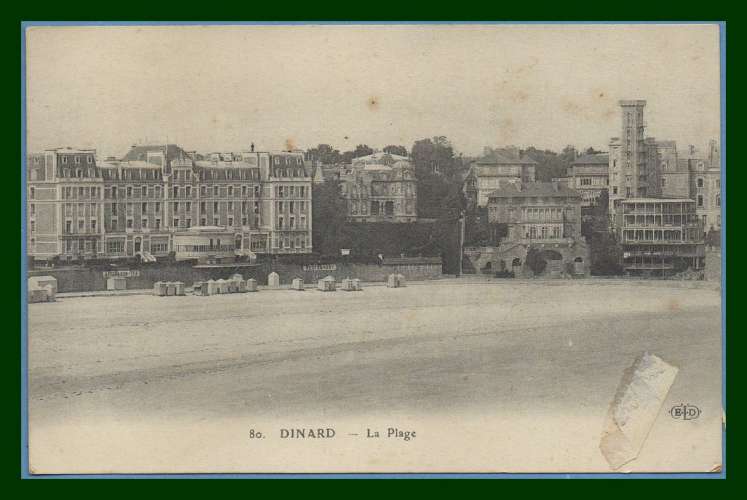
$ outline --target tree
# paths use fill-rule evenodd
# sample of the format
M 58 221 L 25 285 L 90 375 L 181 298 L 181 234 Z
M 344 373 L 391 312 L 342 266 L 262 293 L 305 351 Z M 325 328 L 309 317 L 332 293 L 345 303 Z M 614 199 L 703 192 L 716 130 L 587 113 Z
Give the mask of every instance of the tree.
M 374 153 L 374 150 L 367 145 L 363 144 L 359 144 L 353 151 L 347 151 L 341 154 L 341 161 L 344 163 L 349 163 L 355 158 L 357 158 L 370 155 Z
M 711 227 L 707 233 L 705 239 L 705 243 L 710 247 L 721 247 L 721 231 Z
M 334 165 L 340 163 L 340 151 L 327 144 L 319 144 L 316 148 L 308 149 L 306 153 L 306 159 L 310 161 L 317 161 L 325 165 Z
M 429 174 L 440 175 L 448 178 L 453 176 L 457 163 L 452 146 L 445 136 L 438 136 L 431 139 L 424 139 L 416 141 L 411 150 L 411 157 L 418 176 L 422 174 Z
M 315 184 L 312 189 L 312 224 L 313 230 L 312 239 L 314 251 L 326 255 L 337 255 L 343 243 L 344 233 L 344 228 L 347 218 L 347 203 L 342 195 L 340 179 L 332 178 L 321 184 Z
M 383 150 L 385 153 L 402 156 L 407 156 L 407 151 L 405 147 L 400 145 L 389 145 L 385 147 L 384 146 Z
M 621 249 L 616 240 L 615 234 L 609 231 L 609 198 L 607 190 L 603 190 L 595 205 L 589 211 L 589 216 L 586 222 L 582 223 L 582 233 L 586 238 L 590 251 L 590 270 L 593 275 L 618 275 L 623 273 L 619 262 L 622 256 Z
M 622 253 L 620 246 L 617 241 L 613 232 L 595 232 L 590 239 L 590 270 L 592 275 L 618 275 L 622 274 L 622 268 L 620 264 Z
M 560 155 L 563 160 L 570 162 L 574 161 L 578 157 L 578 153 L 576 149 L 573 145 L 567 145 L 562 151 Z
M 440 136 L 429 139 L 424 139 L 416 141 L 411 149 L 411 159 L 414 167 L 418 185 L 418 214 L 422 217 L 457 217 L 466 205 L 462 188 L 461 176 L 456 175 L 461 162 L 455 157 L 453 147 L 445 137 Z
M 568 163 L 564 162 L 562 158 L 555 152 L 550 150 L 540 150 L 534 147 L 529 147 L 524 151 L 525 155 L 529 157 L 538 163 L 536 167 L 536 180 L 540 182 L 549 182 L 554 178 L 566 176 Z
M 546 261 L 542 255 L 541 251 L 535 248 L 530 248 L 527 253 L 525 261 L 526 265 L 532 270 L 535 276 L 541 274 L 545 269 L 547 265 Z
M 606 232 L 609 230 L 609 195 L 607 189 L 603 189 L 594 205 L 588 209 L 582 208 L 582 235 L 586 237 L 589 242 L 595 233 Z

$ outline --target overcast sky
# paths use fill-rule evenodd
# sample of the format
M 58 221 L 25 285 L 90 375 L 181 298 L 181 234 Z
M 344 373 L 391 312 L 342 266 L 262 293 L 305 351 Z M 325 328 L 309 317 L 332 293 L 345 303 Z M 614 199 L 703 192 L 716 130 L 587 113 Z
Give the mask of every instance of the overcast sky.
M 478 25 L 314 26 L 34 27 L 27 34 L 28 148 L 32 151 L 61 146 L 96 148 L 103 155 L 122 156 L 132 144 L 174 142 L 192 151 L 245 150 L 253 141 L 260 150 L 304 148 L 327 142 L 343 151 L 363 142 L 377 149 L 391 143 L 410 147 L 417 138 L 446 135 L 460 153 L 477 154 L 486 146 L 517 145 L 559 149 L 568 144 L 606 150 L 609 138 L 620 134 L 619 99 L 646 99 L 647 135 L 700 146 L 719 135 L 719 47 L 717 25 L 558 26 Z

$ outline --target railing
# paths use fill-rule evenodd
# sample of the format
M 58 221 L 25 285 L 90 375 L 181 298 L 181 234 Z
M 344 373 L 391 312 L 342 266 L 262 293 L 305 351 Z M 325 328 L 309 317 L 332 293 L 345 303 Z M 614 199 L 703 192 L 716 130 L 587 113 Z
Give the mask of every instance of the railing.
M 640 264 L 629 264 L 623 263 L 623 267 L 628 270 L 654 270 L 665 269 L 667 270 L 674 269 L 674 264 L 670 263 L 662 263 Z
M 702 244 L 704 241 L 697 239 L 686 239 L 682 238 L 678 239 L 654 239 L 652 238 L 634 239 L 623 236 L 620 243 L 627 244 L 646 244 L 669 245 L 676 245 L 689 244 L 693 245 Z
M 284 254 L 296 254 L 311 253 L 313 249 L 309 248 L 273 248 L 271 253 Z

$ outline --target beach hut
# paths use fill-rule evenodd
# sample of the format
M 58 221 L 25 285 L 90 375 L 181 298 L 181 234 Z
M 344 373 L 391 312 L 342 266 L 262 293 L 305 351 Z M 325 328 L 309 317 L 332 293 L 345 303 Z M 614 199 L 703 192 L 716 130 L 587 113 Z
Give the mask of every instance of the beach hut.
M 301 278 L 296 277 L 292 281 L 291 289 L 298 291 L 303 291 L 304 289 L 304 280 Z
M 318 280 L 318 290 L 323 291 L 336 291 L 336 282 L 335 278 L 331 276 L 324 277 L 326 278 Z

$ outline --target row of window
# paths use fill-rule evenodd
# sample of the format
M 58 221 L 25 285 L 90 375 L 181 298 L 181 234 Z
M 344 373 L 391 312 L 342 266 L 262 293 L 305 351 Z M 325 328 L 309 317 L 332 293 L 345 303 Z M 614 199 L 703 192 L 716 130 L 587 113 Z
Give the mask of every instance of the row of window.
M 524 228 L 525 238 L 530 239 L 557 239 L 563 237 L 563 229 L 562 225 L 541 226 L 531 225 L 525 225 Z
M 82 239 L 78 240 L 74 239 L 65 240 L 64 252 L 70 254 L 92 254 L 100 252 L 100 243 L 98 240 L 86 239 Z
M 217 214 L 223 207 L 229 212 L 234 212 L 234 202 L 216 202 L 213 202 L 213 212 Z M 141 213 L 144 214 L 148 212 L 148 208 L 152 206 L 155 213 L 161 212 L 161 202 L 148 203 L 144 201 L 141 205 Z M 179 212 L 182 206 L 187 213 L 192 211 L 192 202 L 173 202 L 173 212 Z M 125 203 L 126 215 L 134 215 L 134 203 Z M 114 217 L 118 215 L 118 209 L 119 205 L 116 203 L 111 203 L 111 213 Z M 203 214 L 207 213 L 207 202 L 200 202 L 200 213 Z M 258 215 L 260 211 L 260 202 L 253 202 L 253 212 Z M 241 202 L 241 213 L 248 213 L 248 202 Z M 299 202 L 298 206 L 301 212 L 305 212 L 306 208 L 306 202 Z M 91 210 L 95 210 L 95 205 L 91 203 Z M 293 210 L 293 202 L 290 202 L 290 209 Z M 67 209 L 70 205 L 66 205 L 66 214 L 69 213 Z M 279 208 L 282 210 L 282 201 Z
M 609 181 L 608 177 L 583 177 L 578 179 L 578 186 L 599 186 L 608 185 Z
M 69 254 L 84 253 L 99 253 L 101 244 L 99 240 L 87 239 L 66 239 L 64 246 L 64 252 Z M 125 240 L 121 239 L 108 239 L 106 242 L 106 252 L 109 254 L 125 254 Z M 158 239 L 150 242 L 150 252 L 156 254 L 163 254 L 168 252 L 168 241 Z M 231 247 L 230 250 L 234 249 L 232 245 L 222 245 L 225 247 Z
M 88 226 L 86 226 L 85 219 L 79 218 L 75 227 L 77 227 L 77 233 L 85 233 L 83 232 L 96 233 L 97 231 L 97 219 L 90 219 Z M 65 234 L 73 234 L 73 221 L 69 219 L 65 221 Z M 35 230 L 35 221 L 30 221 L 31 223 L 30 227 L 32 232 Z
M 699 189 L 704 187 L 704 180 L 701 176 L 696 179 L 696 185 Z M 720 179 L 715 179 L 715 188 L 720 190 L 721 186 L 721 182 Z
M 217 241 L 217 244 L 213 244 L 212 238 L 209 245 L 176 245 L 175 251 L 179 253 L 199 253 L 222 252 L 230 252 L 234 251 L 235 247 L 233 244 L 220 244 L 220 240 Z
M 73 164 L 81 164 L 83 159 L 78 155 L 73 156 Z M 68 156 L 60 156 L 60 164 L 68 164 Z M 86 155 L 86 164 L 93 164 L 93 156 Z M 38 163 L 38 157 L 34 157 L 35 163 Z
M 121 170 L 121 178 L 117 169 L 108 169 L 104 168 L 102 171 L 102 177 L 107 180 L 162 180 L 161 169 L 145 168 L 141 169 L 131 168 L 126 168 Z M 139 175 L 132 175 L 136 173 Z
M 398 182 L 385 182 L 379 181 L 377 182 L 372 182 L 370 187 L 363 185 L 360 186 L 352 184 L 346 191 L 346 195 L 354 198 L 372 196 L 393 196 L 397 195 L 414 196 L 415 191 L 415 187 L 413 183 L 402 184 Z
M 308 191 L 305 186 L 275 186 L 275 196 L 278 198 L 306 198 Z
M 275 234 L 273 237 L 273 247 L 279 249 L 306 249 L 309 242 L 307 241 L 308 236 L 304 234 L 292 236 L 288 235 L 279 235 Z
M 282 162 L 287 165 L 291 165 L 295 163 L 297 165 L 302 165 L 303 161 L 301 157 L 287 157 L 275 156 L 274 161 L 275 165 L 281 165 Z M 286 161 L 280 161 L 284 159 Z
M 124 194 L 124 198 L 161 198 L 162 194 L 162 186 L 158 185 L 154 186 L 147 186 L 145 185 L 141 187 L 137 186 L 127 186 L 124 190 L 120 190 L 115 186 L 105 189 L 105 198 L 110 199 L 117 199 L 119 194 Z M 261 193 L 260 186 L 253 186 L 253 190 L 246 186 L 222 186 L 214 185 L 211 190 L 206 186 L 201 186 L 200 194 L 204 197 L 209 196 L 210 192 L 215 197 L 230 197 L 239 196 L 239 192 L 244 197 L 248 196 L 252 193 L 255 198 L 259 198 Z M 192 189 L 192 186 L 173 186 L 172 193 L 174 198 L 192 198 L 197 191 Z M 303 196 L 303 187 L 301 187 L 302 198 Z M 90 188 L 93 189 L 99 189 L 98 193 L 100 194 L 100 188 Z
M 216 174 L 225 172 L 225 180 L 233 180 L 234 178 L 237 180 L 259 180 L 259 172 L 255 167 L 250 169 L 238 169 L 236 173 L 239 175 L 234 176 L 234 172 L 230 169 L 221 170 L 213 169 L 200 171 L 199 176 L 199 180 L 205 181 L 206 180 L 216 180 L 220 178 L 220 176 Z M 180 171 L 177 171 L 176 180 L 188 181 L 191 180 L 191 173 L 187 172 L 183 175 L 179 175 Z
M 625 230 L 623 233 L 623 242 L 638 241 L 666 241 L 670 242 L 687 241 L 696 241 L 698 238 L 698 230 L 685 230 L 684 232 L 680 230 L 642 230 Z
M 571 208 L 562 209 L 564 208 L 535 208 L 532 207 L 523 209 L 523 217 L 525 220 L 536 221 L 562 221 L 565 213 L 568 217 L 572 217 L 574 210 Z
M 286 229 L 292 230 L 295 229 L 307 229 L 307 223 L 305 215 L 300 217 L 298 225 L 296 225 L 296 218 L 293 216 L 288 217 L 287 219 L 283 215 L 278 216 L 277 223 L 277 229 L 281 230 Z M 288 222 L 287 227 L 286 227 L 285 223 L 286 219 Z
M 63 205 L 63 213 L 65 217 L 73 217 L 74 213 L 74 207 L 77 209 L 75 216 L 80 217 L 85 214 L 85 210 L 86 204 L 82 203 L 72 204 L 74 203 L 67 203 Z M 90 203 L 87 208 L 89 208 L 88 213 L 89 216 L 96 216 L 98 211 L 98 204 L 94 203 Z M 34 204 L 30 204 L 31 210 L 32 215 L 35 215 L 36 210 L 35 209 Z
M 697 207 L 703 207 L 705 206 L 704 197 L 703 195 L 697 195 L 696 199 Z M 717 195 L 714 200 L 715 204 L 716 208 L 721 206 L 721 196 Z
M 142 187 L 136 186 L 127 186 L 124 190 L 120 190 L 115 185 L 110 188 L 105 188 L 104 194 L 106 199 L 116 199 L 123 194 L 125 198 L 162 198 L 162 185 L 149 186 L 143 185 Z
M 299 213 L 306 213 L 307 206 L 307 202 L 303 201 L 293 202 L 295 201 L 281 202 L 276 202 L 277 211 L 280 213 L 285 213 L 285 209 L 287 208 L 290 214 L 296 213 L 296 208 Z M 256 205 L 258 206 L 258 202 Z
M 635 225 L 640 226 L 678 226 L 683 223 L 694 223 L 696 220 L 694 214 L 684 215 L 665 214 L 663 215 L 625 215 L 624 220 L 626 226 L 631 226 Z
M 62 188 L 61 193 L 62 199 L 99 199 L 102 191 L 100 187 L 89 187 L 81 186 L 75 187 L 67 186 Z M 33 193 L 34 187 L 31 188 L 32 197 L 33 199 Z
M 139 229 L 148 229 L 161 230 L 161 218 L 155 218 L 153 225 L 150 225 L 150 219 L 146 217 L 142 217 Z M 186 229 L 192 227 L 192 217 L 184 218 L 174 217 L 172 221 L 172 227 L 177 228 L 182 228 Z M 240 218 L 241 226 L 248 226 L 249 222 L 253 220 L 255 227 L 259 227 L 260 219 L 257 215 L 253 219 L 247 216 Z M 118 219 L 115 217 L 110 220 L 110 226 L 108 226 L 107 231 L 116 230 Z M 239 219 L 231 216 L 226 218 L 227 226 L 233 227 L 235 222 L 239 222 Z M 125 224 L 127 229 L 135 229 L 133 217 L 128 217 Z M 221 217 L 213 217 L 212 222 L 212 226 L 221 226 Z M 208 218 L 203 216 L 200 220 L 200 226 L 208 226 Z M 306 219 L 301 217 L 301 227 L 306 227 Z

